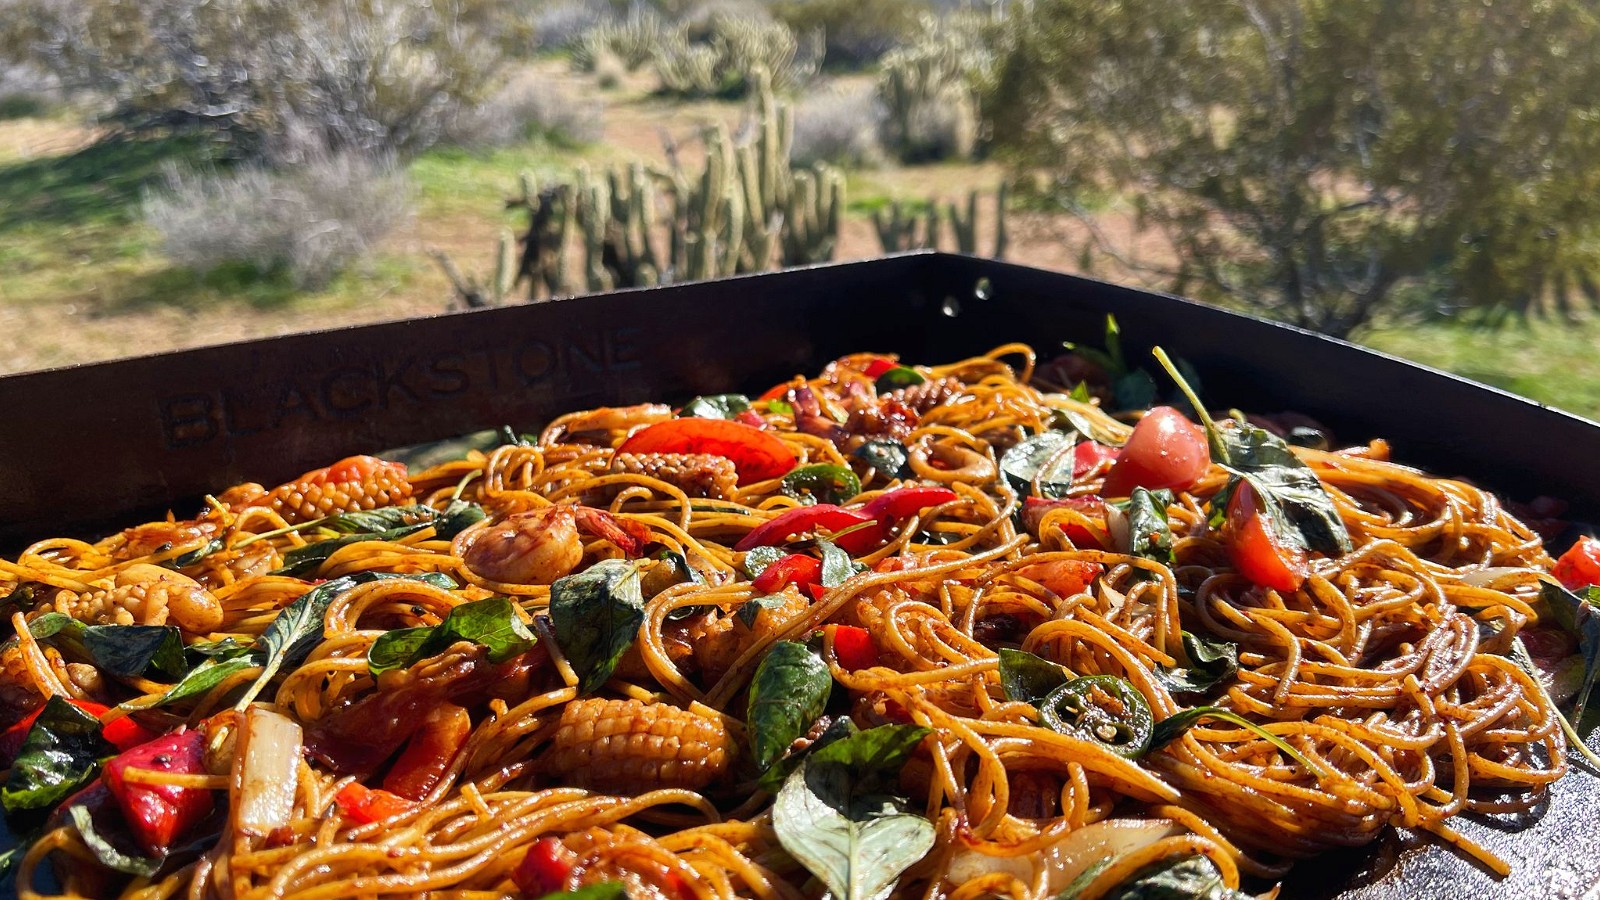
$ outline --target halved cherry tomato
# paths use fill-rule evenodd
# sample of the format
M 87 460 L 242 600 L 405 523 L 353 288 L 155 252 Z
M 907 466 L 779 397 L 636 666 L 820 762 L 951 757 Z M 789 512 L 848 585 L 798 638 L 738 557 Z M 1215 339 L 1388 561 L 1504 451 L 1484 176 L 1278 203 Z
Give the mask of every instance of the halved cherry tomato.
M 781 477 L 797 466 L 797 457 L 787 444 L 773 434 L 738 421 L 689 417 L 660 422 L 635 433 L 618 448 L 618 453 L 700 453 L 726 457 L 734 463 L 741 484 Z
M 889 359 L 880 357 L 872 360 L 865 366 L 864 373 L 870 378 L 875 379 L 882 375 L 886 372 L 897 367 L 897 363 Z
M 1085 440 L 1078 443 L 1074 449 L 1073 478 L 1080 478 L 1097 470 L 1104 464 L 1113 462 L 1117 459 L 1119 452 L 1117 448 L 1091 441 Z
M 1308 552 L 1304 549 L 1285 545 L 1278 539 L 1254 488 L 1245 480 L 1237 483 L 1227 508 L 1224 532 L 1230 558 L 1240 574 L 1255 584 L 1283 592 L 1297 591 L 1309 574 Z
M 1128 497 L 1134 487 L 1186 489 L 1203 476 L 1211 462 L 1205 432 L 1174 408 L 1161 405 L 1152 409 L 1138 422 L 1105 479 L 1101 492 L 1105 497 Z
M 541 837 L 529 847 L 522 860 L 512 872 L 512 879 L 525 897 L 536 898 L 563 891 L 578 858 L 577 854 L 565 846 L 559 839 L 552 837 Z
M 864 628 L 847 625 L 829 625 L 836 657 L 843 668 L 853 671 L 873 667 L 879 664 L 878 652 L 868 631 Z
M 952 489 L 936 487 L 906 487 L 887 492 L 876 497 L 865 505 L 861 511 L 866 515 L 887 525 L 908 517 L 926 508 L 954 501 L 959 497 Z
M 410 800 L 422 800 L 437 786 L 471 734 L 471 717 L 465 708 L 451 703 L 442 703 L 430 712 L 416 732 L 409 739 L 405 748 L 383 780 L 383 789 Z
M 734 549 L 741 552 L 760 546 L 775 546 L 800 533 L 820 530 L 832 533 L 871 523 L 871 527 L 860 528 L 838 538 L 837 545 L 853 556 L 873 549 L 882 539 L 882 526 L 871 516 L 833 504 L 817 504 L 789 509 L 752 530 L 735 544 Z
M 1551 573 L 1564 586 L 1570 590 L 1576 591 L 1592 585 L 1600 584 L 1600 540 L 1585 536 L 1559 557 Z
M 1052 499 L 1029 497 L 1024 500 L 1022 515 L 1025 528 L 1040 538 L 1039 530 L 1046 515 L 1053 510 L 1066 508 L 1078 512 L 1084 516 L 1105 523 L 1107 509 L 1105 501 L 1097 495 L 1087 495 L 1079 497 Z M 1075 522 L 1060 526 L 1075 549 L 1106 549 L 1094 533 L 1081 524 Z
M 390 818 L 411 810 L 416 805 L 411 801 L 386 790 L 369 788 L 357 782 L 351 782 L 335 794 L 334 800 L 346 817 L 360 824 L 368 824 Z
M 130 717 L 124 716 L 102 726 L 102 736 L 120 751 L 129 749 L 159 737 L 159 733 L 146 728 Z M 10 767 L 27 735 L 43 709 L 42 705 L 21 720 L 0 733 L 0 768 Z M 110 710 L 107 706 L 92 701 L 72 699 L 67 702 L 98 719 Z
M 164 854 L 178 838 L 210 813 L 213 803 L 211 791 L 198 788 L 139 783 L 126 780 L 126 771 L 130 768 L 177 774 L 208 774 L 204 764 L 205 735 L 199 731 L 189 730 L 165 735 L 123 752 L 106 763 L 103 772 L 103 780 L 115 799 L 132 834 L 141 847 L 152 855 Z
M 804 587 L 821 583 L 821 563 L 818 559 L 802 554 L 789 554 L 772 563 L 752 581 L 752 587 L 763 594 L 772 594 L 782 590 L 787 584 L 796 584 Z

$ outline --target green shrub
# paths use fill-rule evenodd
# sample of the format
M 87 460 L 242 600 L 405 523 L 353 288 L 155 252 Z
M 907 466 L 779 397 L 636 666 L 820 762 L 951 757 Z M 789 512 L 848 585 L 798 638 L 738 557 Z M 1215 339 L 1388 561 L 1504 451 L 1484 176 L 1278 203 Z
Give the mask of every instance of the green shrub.
M 652 65 L 664 93 L 687 97 L 739 97 L 754 89 L 757 72 L 766 71 L 775 90 L 791 91 L 810 79 L 817 70 L 821 52 L 820 41 L 814 37 L 804 41 L 782 22 L 769 22 L 750 17 L 716 14 L 711 18 L 701 39 L 691 38 L 688 28 L 680 26 L 664 35 L 654 54 Z
M 1000 57 L 997 48 L 1003 36 L 1004 18 L 961 10 L 943 17 L 924 15 L 914 40 L 887 53 L 882 60 L 877 93 L 886 112 L 884 143 L 906 162 L 972 158 L 977 152 L 984 133 L 982 100 L 995 80 Z
M 929 10 L 926 0 L 778 0 L 771 10 L 782 21 L 799 33 L 822 31 L 825 41 L 825 63 L 829 68 L 852 69 L 871 65 L 891 49 L 905 41 L 916 30 L 919 15 Z

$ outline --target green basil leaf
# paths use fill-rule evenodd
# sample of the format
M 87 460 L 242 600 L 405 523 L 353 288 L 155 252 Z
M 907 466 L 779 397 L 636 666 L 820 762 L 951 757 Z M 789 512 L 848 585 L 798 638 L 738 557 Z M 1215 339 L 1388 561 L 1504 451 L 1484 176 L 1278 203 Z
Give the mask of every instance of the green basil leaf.
M 914 369 L 906 366 L 896 366 L 883 372 L 875 381 L 875 389 L 878 394 L 883 394 L 892 391 L 924 383 L 926 378 Z
M 773 399 L 766 402 L 768 411 L 774 414 L 793 416 L 794 412 L 793 406 L 783 400 Z
M 1175 561 L 1173 549 L 1174 539 L 1168 516 L 1168 508 L 1175 501 L 1170 489 L 1150 490 L 1143 487 L 1134 487 L 1125 509 L 1129 525 L 1130 551 L 1132 555 L 1150 559 L 1170 567 Z
M 736 615 L 740 622 L 748 628 L 753 628 L 762 610 L 780 608 L 789 598 L 782 594 L 774 594 L 752 597 L 738 608 Z
M 1238 644 L 1205 638 L 1184 630 L 1181 641 L 1190 663 L 1188 667 L 1156 669 L 1156 678 L 1170 691 L 1176 693 L 1209 693 L 1217 686 L 1232 679 L 1238 671 Z
M 300 576 L 314 571 L 338 550 L 346 546 L 369 541 L 396 541 L 429 528 L 431 523 L 417 523 L 380 532 L 351 534 L 336 538 L 316 542 L 292 549 L 284 555 L 284 565 L 271 573 L 277 575 Z
M 998 651 L 999 665 L 998 670 L 1003 691 L 1008 700 L 1032 704 L 1036 706 L 1055 690 L 1071 680 L 1071 676 L 1058 664 L 1026 651 L 1003 648 Z
M 583 572 L 558 579 L 551 587 L 550 611 L 557 643 L 578 676 L 580 694 L 592 693 L 608 680 L 624 652 L 633 644 L 644 621 L 644 603 L 641 591 L 639 566 L 626 560 L 609 559 L 600 561 Z
M 1157 723 L 1150 737 L 1148 752 L 1154 752 L 1177 738 L 1204 719 L 1218 719 L 1251 731 L 1271 744 L 1304 768 L 1320 777 L 1325 774 L 1321 768 L 1305 757 L 1287 741 L 1258 724 L 1231 710 L 1213 706 L 1203 706 L 1183 710 Z
M 458 641 L 466 641 L 486 646 L 489 662 L 503 662 L 529 650 L 536 638 L 518 616 L 514 605 L 504 597 L 493 597 L 483 600 L 455 606 L 440 624 L 432 627 L 397 629 L 380 636 L 368 652 L 369 668 L 374 675 L 392 669 L 407 667 L 421 660 L 436 656 Z
M 37 640 L 43 640 L 54 636 L 64 631 L 73 636 L 80 635 L 84 625 L 71 617 L 61 613 L 51 612 L 42 615 L 30 621 L 27 626 L 31 636 Z
M 678 417 L 693 417 L 715 419 L 734 419 L 741 413 L 751 409 L 751 403 L 748 397 L 740 394 L 720 394 L 718 395 L 698 396 L 684 405 L 678 413 Z
M 867 441 L 853 451 L 851 456 L 862 461 L 879 473 L 891 478 L 909 478 L 912 473 L 909 466 L 909 450 L 901 443 L 894 440 L 883 439 Z
M 749 578 L 753 579 L 759 576 L 768 567 L 787 554 L 784 549 L 774 546 L 754 547 L 746 553 L 742 561 L 742 566 Z
M 162 563 L 163 567 L 175 570 L 194 565 L 206 557 L 223 549 L 226 543 L 220 538 L 213 538 L 198 548 L 188 551 Z
M 1600 602 L 1600 589 L 1590 586 L 1582 597 L 1550 579 L 1541 579 L 1540 584 L 1541 597 L 1556 624 L 1577 639 L 1579 655 L 1583 661 L 1583 673 L 1577 689 L 1573 708 L 1569 720 L 1576 722 L 1583 719 L 1589 695 L 1600 676 L 1600 610 L 1596 604 Z
M 823 883 L 837 900 L 875 900 L 889 895 L 901 874 L 928 853 L 935 841 L 935 828 L 927 819 L 909 812 L 907 800 L 881 790 L 928 730 L 909 726 L 885 726 L 846 737 L 810 754 L 785 781 L 772 809 L 774 829 L 783 848 Z
M 1069 398 L 1077 402 L 1084 403 L 1088 403 L 1092 402 L 1093 398 L 1086 382 L 1080 379 L 1071 389 L 1068 395 Z
M 654 551 L 649 547 L 645 548 L 643 555 L 655 560 L 669 562 L 673 567 L 675 572 L 679 577 L 678 583 L 688 582 L 697 585 L 704 586 L 708 584 L 704 575 L 697 569 L 691 565 L 684 554 L 661 545 L 657 544 Z
M 332 517 L 323 523 L 324 527 L 346 534 L 374 534 L 432 522 L 438 512 L 427 506 L 413 504 L 347 512 Z
M 816 544 L 821 553 L 821 584 L 827 588 L 836 587 L 857 573 L 854 562 L 847 552 L 825 539 L 817 539 Z
M 254 645 L 264 656 L 263 671 L 236 706 L 241 709 L 248 705 L 279 671 L 295 667 L 323 639 L 327 609 L 336 598 L 357 586 L 381 580 L 402 579 L 418 581 L 448 590 L 457 586 L 453 579 L 442 573 L 408 574 L 365 572 L 333 579 L 318 585 L 284 608 L 266 628 Z
M 135 677 L 143 675 L 150 667 L 169 677 L 181 677 L 187 668 L 180 629 L 172 626 L 85 626 L 81 635 L 83 645 L 97 666 L 104 671 L 120 677 Z
M 1050 900 L 1078 900 L 1085 888 L 1103 871 L 1113 863 L 1114 859 L 1101 857 L 1097 859 L 1081 872 L 1060 892 L 1053 896 Z
M 765 771 L 781 758 L 795 740 L 805 735 L 813 723 L 824 713 L 832 688 L 832 680 L 827 665 L 816 651 L 803 644 L 791 641 L 779 641 L 771 648 L 758 667 L 752 679 L 747 707 L 747 723 L 753 757 L 759 770 Z
M 1217 427 L 1212 431 L 1213 455 L 1231 473 L 1250 482 L 1262 501 L 1267 516 L 1279 530 L 1280 535 L 1303 547 L 1332 556 L 1348 553 L 1352 547 L 1348 533 L 1330 497 L 1312 469 L 1297 457 L 1286 442 L 1260 427 L 1234 424 L 1230 427 Z
M 798 499 L 808 499 L 812 502 L 839 504 L 849 500 L 861 492 L 861 483 L 857 475 L 849 468 L 831 464 L 814 464 L 795 468 L 781 479 L 780 488 L 785 495 Z
M 68 812 L 83 841 L 101 864 L 112 870 L 132 875 L 149 877 L 159 870 L 165 859 L 144 857 L 123 850 L 96 830 L 89 808 L 81 804 L 72 806 Z
M 246 670 L 263 666 L 265 662 L 264 654 L 258 653 L 247 648 L 239 648 L 241 653 L 222 656 L 208 657 L 167 690 L 154 705 L 163 706 L 205 694 L 235 674 Z
M 626 886 L 622 882 L 608 881 L 576 888 L 570 891 L 557 891 L 542 896 L 539 900 L 627 900 Z
M 98 771 L 101 759 L 112 755 L 117 751 L 103 737 L 99 720 L 60 697 L 51 696 L 26 734 L 4 787 L 0 789 L 0 804 L 7 813 L 52 807 L 92 779 Z
M 1127 882 L 1104 895 L 1107 900 L 1252 900 L 1252 895 L 1226 887 L 1216 866 L 1206 857 L 1197 855 L 1171 860 L 1163 860 L 1143 869 Z
M 450 540 L 471 525 L 486 518 L 486 512 L 477 504 L 457 499 L 452 501 L 443 512 L 419 505 L 392 507 L 342 514 L 325 523 L 329 528 L 347 533 L 340 537 L 312 543 L 291 550 L 284 555 L 284 564 L 272 574 L 298 576 L 314 570 L 341 548 L 366 541 L 397 541 L 432 527 L 438 539 Z
M 1001 456 L 1000 467 L 1011 487 L 1022 497 L 1036 495 L 1048 499 L 1056 499 L 1066 495 L 1072 485 L 1072 473 L 1074 462 L 1075 435 L 1058 431 L 1046 431 L 1023 440 L 1008 450 Z

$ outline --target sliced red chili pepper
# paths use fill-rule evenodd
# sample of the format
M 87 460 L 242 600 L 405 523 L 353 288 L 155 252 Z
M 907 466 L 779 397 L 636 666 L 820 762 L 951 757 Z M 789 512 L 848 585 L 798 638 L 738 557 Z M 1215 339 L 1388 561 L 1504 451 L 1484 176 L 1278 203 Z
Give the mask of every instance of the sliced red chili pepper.
M 735 544 L 734 549 L 741 552 L 760 546 L 775 546 L 798 534 L 815 531 L 834 533 L 859 526 L 870 525 L 839 536 L 835 542 L 848 553 L 855 555 L 868 551 L 882 541 L 882 527 L 874 517 L 832 504 L 817 504 L 787 510 L 749 532 Z
M 952 489 L 938 487 L 906 487 L 887 492 L 876 497 L 862 508 L 862 512 L 874 519 L 889 524 L 908 517 L 926 508 L 954 501 L 959 497 Z
M 798 460 L 793 450 L 780 439 L 771 433 L 738 421 L 690 417 L 670 420 L 652 425 L 632 435 L 618 449 L 618 453 L 700 453 L 722 456 L 734 462 L 740 484 L 780 477 L 794 468 Z
M 1240 480 L 1236 486 L 1228 504 L 1224 533 L 1230 558 L 1240 574 L 1255 584 L 1285 592 L 1297 590 L 1309 575 L 1309 559 L 1306 549 L 1285 545 L 1279 540 L 1254 488 L 1246 481 Z
M 335 794 L 334 800 L 346 817 L 360 824 L 368 824 L 397 816 L 415 807 L 413 802 L 386 790 L 369 788 L 357 782 L 351 782 Z
M 159 733 L 145 727 L 129 716 L 123 716 L 103 726 L 102 736 L 120 751 L 129 749 L 159 737 Z M 42 705 L 21 720 L 0 733 L 0 768 L 10 767 L 27 735 L 43 709 Z M 98 719 L 109 711 L 109 707 L 92 701 L 72 699 L 67 702 Z
M 438 785 L 471 734 L 471 717 L 465 708 L 451 703 L 442 703 L 431 711 L 416 732 L 410 737 L 404 750 L 385 776 L 383 782 L 383 789 L 409 800 L 422 800 Z
M 1071 509 L 1087 517 L 1104 523 L 1106 515 L 1106 505 L 1103 499 L 1097 495 L 1087 495 L 1079 497 L 1052 499 L 1029 497 L 1024 500 L 1022 516 L 1025 527 L 1037 537 L 1044 518 L 1050 512 L 1057 509 Z M 1061 526 L 1064 534 L 1076 549 L 1106 549 L 1094 533 L 1080 523 L 1073 522 Z
M 795 584 L 803 587 L 821 583 L 821 561 L 804 554 L 789 554 L 772 563 L 752 581 L 752 588 L 763 594 L 775 594 L 789 584 Z
M 106 763 L 103 772 L 103 780 L 115 799 L 135 839 L 151 855 L 162 855 L 187 831 L 210 813 L 214 803 L 211 792 L 205 789 L 127 781 L 126 773 L 129 768 L 176 774 L 208 774 L 204 764 L 205 734 L 191 730 L 166 735 L 125 751 Z
M 835 656 L 842 667 L 852 671 L 873 667 L 879 664 L 878 651 L 868 631 L 864 628 L 847 625 L 830 625 Z
M 536 898 L 563 891 L 578 858 L 576 853 L 567 848 L 559 839 L 552 837 L 541 837 L 529 847 L 522 860 L 512 872 L 512 879 L 525 897 Z

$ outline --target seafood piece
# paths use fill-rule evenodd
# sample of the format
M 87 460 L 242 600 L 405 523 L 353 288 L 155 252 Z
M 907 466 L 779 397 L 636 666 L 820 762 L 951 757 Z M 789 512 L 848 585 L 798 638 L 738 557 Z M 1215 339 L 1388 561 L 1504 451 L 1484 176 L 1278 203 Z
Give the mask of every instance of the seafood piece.
M 236 511 L 244 506 L 269 505 L 291 524 L 309 521 L 337 513 L 372 509 L 400 504 L 410 499 L 414 490 L 408 480 L 406 466 L 369 456 L 352 456 L 327 467 L 307 472 L 295 480 L 279 486 L 262 496 L 250 498 L 233 507 Z
M 25 715 L 41 706 L 48 698 L 47 693 L 39 687 L 26 664 L 24 650 L 13 641 L 10 645 L 0 646 L 0 724 L 9 725 L 21 720 Z
M 179 547 L 187 548 L 202 544 L 213 537 L 217 529 L 216 523 L 193 521 L 157 521 L 143 524 L 126 529 L 122 532 L 123 544 L 112 553 L 113 558 L 119 560 L 132 560 Z
M 963 392 L 965 387 L 961 381 L 954 377 L 946 377 L 942 379 L 928 381 L 890 392 L 884 396 L 896 399 L 902 404 L 920 416 Z
M 665 404 L 647 403 L 620 407 L 603 407 L 559 417 L 548 426 L 541 435 L 539 443 L 545 445 L 577 440 L 578 435 L 588 436 L 597 433 L 625 432 L 640 426 L 645 426 L 673 419 L 673 409 Z
M 619 453 L 612 460 L 611 472 L 644 475 L 676 486 L 692 498 L 730 499 L 736 492 L 737 472 L 733 461 L 722 456 L 694 453 Z
M 464 552 L 457 548 L 467 568 L 483 578 L 507 584 L 546 585 L 572 572 L 583 559 L 583 546 L 577 526 L 576 506 L 558 505 L 513 515 L 480 530 L 464 532 L 457 541 L 470 540 Z
M 725 774 L 736 751 L 726 726 L 719 720 L 663 703 L 593 698 L 570 703 L 564 708 L 553 743 L 545 758 L 545 770 L 556 779 L 615 793 L 636 794 L 664 788 L 704 789 Z
M 195 580 L 181 573 L 150 564 L 134 564 L 119 572 L 112 587 L 81 594 L 65 591 L 58 592 L 54 602 L 55 610 L 80 621 L 93 624 L 148 625 L 174 624 L 191 633 L 208 633 L 219 627 L 224 619 L 221 603 Z

